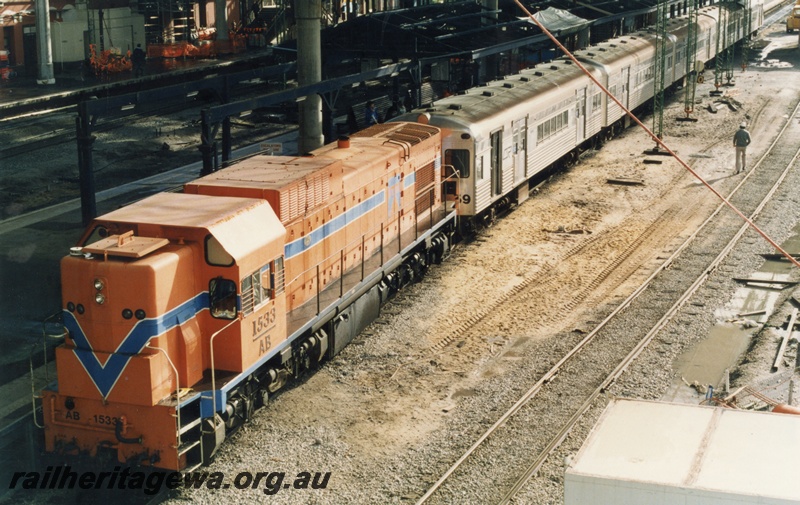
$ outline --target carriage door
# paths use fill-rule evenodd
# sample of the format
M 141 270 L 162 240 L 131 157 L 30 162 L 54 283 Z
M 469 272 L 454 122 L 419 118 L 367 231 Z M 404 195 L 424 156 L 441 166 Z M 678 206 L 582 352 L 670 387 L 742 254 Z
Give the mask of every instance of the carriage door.
M 525 180 L 526 174 L 526 162 L 527 158 L 526 151 L 526 124 L 527 118 L 523 118 L 512 122 L 512 131 L 514 174 L 514 178 L 515 184 Z
M 622 69 L 622 92 L 620 97 L 620 101 L 624 106 L 625 108 L 629 108 L 628 100 L 628 96 L 630 89 L 630 81 L 629 83 L 630 75 L 630 67 L 626 67 Z
M 576 91 L 576 100 L 577 104 L 576 113 L 576 137 L 577 141 L 576 144 L 580 144 L 585 138 L 586 110 L 586 105 L 587 89 L 583 88 Z
M 498 195 L 502 194 L 502 162 L 503 158 L 502 143 L 502 130 L 499 130 L 491 134 L 490 143 L 491 141 L 491 174 L 492 196 Z

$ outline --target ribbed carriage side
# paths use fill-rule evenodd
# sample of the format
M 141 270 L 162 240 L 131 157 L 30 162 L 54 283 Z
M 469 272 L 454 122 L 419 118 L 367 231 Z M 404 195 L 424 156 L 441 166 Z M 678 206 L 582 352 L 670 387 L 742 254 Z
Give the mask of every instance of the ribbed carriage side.
M 576 116 L 584 120 L 585 109 L 578 114 L 578 107 L 586 108 L 588 97 L 588 81 L 576 66 L 561 59 L 550 63 L 438 101 L 430 107 L 401 116 L 398 120 L 421 120 L 444 129 L 445 133 L 443 144 L 445 163 L 458 173 L 459 215 L 470 217 L 479 215 L 523 185 L 533 176 L 573 149 L 578 141 L 588 134 L 584 123 L 579 130 Z
M 717 24 L 719 17 L 719 8 L 716 6 L 710 6 L 699 9 L 698 16 L 698 61 L 708 62 L 716 56 L 717 46 Z
M 632 81 L 639 70 L 642 52 L 648 53 L 653 51 L 651 43 L 638 35 L 617 37 L 610 41 L 591 46 L 584 50 L 576 51 L 575 55 L 585 66 L 599 69 L 606 80 L 601 82 L 617 99 L 624 107 L 631 109 L 635 107 L 635 103 L 631 98 Z M 596 93 L 592 103 L 599 102 L 601 114 L 600 124 L 601 128 L 608 128 L 622 118 L 625 114 L 621 107 L 604 93 Z
M 675 47 L 671 83 L 678 82 L 686 77 L 686 70 L 689 27 L 687 17 L 684 16 L 675 20 L 669 24 L 668 29 L 671 34 L 676 38 Z

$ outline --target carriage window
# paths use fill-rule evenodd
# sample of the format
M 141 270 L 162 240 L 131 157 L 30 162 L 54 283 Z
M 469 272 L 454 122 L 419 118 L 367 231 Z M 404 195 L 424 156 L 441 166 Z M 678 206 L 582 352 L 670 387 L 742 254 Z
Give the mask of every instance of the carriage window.
M 234 264 L 234 259 L 222 246 L 214 236 L 208 235 L 205 241 L 205 250 L 206 262 L 211 265 L 218 266 L 230 266 Z
M 470 151 L 463 149 L 450 149 L 445 151 L 445 163 L 454 167 L 461 178 L 466 178 L 470 176 Z
M 212 317 L 224 319 L 235 319 L 237 314 L 237 302 L 236 283 L 231 280 L 225 279 L 221 277 L 213 278 L 209 283 L 209 296 L 210 312 Z

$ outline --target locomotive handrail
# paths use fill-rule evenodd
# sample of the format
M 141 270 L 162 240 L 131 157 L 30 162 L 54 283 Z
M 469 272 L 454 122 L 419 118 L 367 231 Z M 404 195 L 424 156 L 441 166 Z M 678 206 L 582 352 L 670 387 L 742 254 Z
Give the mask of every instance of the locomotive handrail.
M 145 347 L 151 349 L 159 351 L 164 354 L 174 373 L 176 378 L 176 388 L 175 392 L 176 396 L 176 413 L 178 430 L 177 428 L 177 445 L 176 449 L 179 449 L 181 445 L 181 429 L 182 427 L 180 419 L 180 391 L 179 372 L 170 358 L 168 353 L 163 349 L 159 347 L 154 347 L 146 343 Z
M 214 355 L 214 339 L 225 330 L 236 322 L 240 322 L 242 317 L 239 311 L 239 317 L 232 320 L 227 324 L 215 332 L 210 338 L 209 345 L 210 345 L 211 377 L 212 411 L 212 415 L 216 416 L 217 411 L 216 406 L 215 368 Z M 216 428 L 216 421 L 214 421 L 214 425 Z
M 51 319 L 62 315 L 60 309 L 59 311 L 46 317 L 42 322 L 42 344 L 44 361 L 45 371 L 45 380 L 49 382 L 49 371 L 46 366 L 47 364 L 46 337 L 50 336 L 52 338 L 64 338 L 69 333 L 67 329 L 62 322 L 56 322 L 55 324 L 59 325 L 64 331 L 59 335 L 48 335 L 46 331 L 46 325 Z
M 360 241 L 363 251 L 364 243 L 364 237 L 376 235 L 378 230 L 382 230 L 385 223 L 381 223 L 379 226 L 375 227 L 363 234 L 361 238 L 353 241 L 343 246 L 340 250 L 335 252 L 319 261 L 319 265 L 333 259 L 335 256 L 340 255 L 340 252 L 346 252 L 351 247 L 357 245 Z M 297 275 L 286 283 L 287 286 L 291 285 L 310 271 L 316 267 L 310 267 Z M 370 233 L 374 231 L 376 233 Z M 361 257 L 363 258 L 363 252 Z
M 32 355 L 33 357 L 33 351 L 32 349 L 29 358 L 29 362 L 31 382 L 31 390 L 32 412 L 33 420 L 34 424 L 37 428 L 44 429 L 44 425 L 39 425 L 36 415 L 36 399 L 41 398 L 37 393 L 35 382 L 34 369 Z M 47 368 L 45 362 L 45 373 L 47 377 Z
M 353 241 L 347 244 L 337 251 L 317 262 L 321 264 L 331 260 L 337 255 L 341 256 L 346 251 L 360 242 L 362 254 L 362 265 L 363 263 L 363 252 L 365 245 L 365 240 L 367 236 L 377 235 L 378 230 L 382 231 L 386 223 L 383 223 L 362 234 L 361 238 Z M 416 203 L 429 196 L 431 204 L 429 208 L 430 212 L 433 213 L 433 203 L 435 200 L 434 187 L 428 192 L 415 198 L 415 221 L 418 221 L 419 216 L 416 210 Z M 310 267 L 286 282 L 287 286 L 291 285 L 307 274 L 310 271 L 317 267 Z M 380 244 L 383 245 L 383 238 Z M 383 265 L 383 260 L 380 264 Z
M 42 397 L 37 393 L 35 373 L 35 368 L 33 362 L 33 355 L 36 347 L 35 343 L 31 348 L 29 355 L 29 369 L 31 384 L 31 392 L 32 412 L 34 424 L 37 428 L 44 429 L 44 425 L 39 425 L 36 415 L 37 408 L 36 405 L 36 400 Z M 46 383 L 50 383 L 49 371 L 48 367 L 46 338 L 48 335 L 46 331 L 46 325 L 49 320 L 53 318 L 61 315 L 61 310 L 46 317 L 42 322 L 42 337 L 43 365 Z M 63 338 L 69 333 L 62 323 L 56 323 L 64 329 L 63 333 L 59 335 L 50 335 L 54 338 Z
M 305 282 L 305 278 L 312 272 L 316 283 L 316 292 L 314 296 L 317 315 L 321 313 L 322 272 L 328 268 L 321 268 L 324 264 L 331 262 L 331 268 L 337 264 L 337 255 L 340 273 L 337 279 L 340 285 L 339 296 L 343 296 L 344 291 L 345 261 L 349 250 L 360 247 L 361 257 L 360 262 L 361 272 L 360 281 L 364 279 L 366 263 L 368 259 L 366 255 L 366 238 L 380 234 L 379 252 L 381 256 L 380 263 L 382 267 L 385 263 L 384 253 L 386 245 L 384 233 L 386 222 L 382 222 L 377 226 L 360 236 L 360 238 L 351 242 L 319 261 L 314 265 L 304 270 L 286 282 L 287 291 L 291 291 L 297 282 Z M 433 227 L 435 219 L 435 195 L 436 187 L 434 186 L 414 199 L 414 222 L 413 226 L 414 240 L 418 239 L 420 234 L 420 218 L 421 212 L 417 212 L 417 206 L 421 201 L 428 200 L 428 207 L 426 211 L 430 216 L 430 224 L 424 229 L 429 229 Z M 397 236 L 398 253 L 402 251 L 403 246 L 402 239 L 402 231 Z M 293 310 L 313 300 L 310 298 L 289 310 Z M 402 215 L 399 211 L 396 218 L 399 224 Z M 448 212 L 443 208 L 443 216 Z M 354 269 L 357 265 L 353 265 L 349 271 Z M 371 257 L 377 252 L 373 251 Z

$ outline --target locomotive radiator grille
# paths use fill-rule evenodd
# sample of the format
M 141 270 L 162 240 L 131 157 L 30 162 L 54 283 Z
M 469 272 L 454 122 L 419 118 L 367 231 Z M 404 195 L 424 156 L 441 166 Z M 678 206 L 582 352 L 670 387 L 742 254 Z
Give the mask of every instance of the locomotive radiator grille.
M 415 194 L 417 195 L 416 208 L 417 216 L 431 208 L 432 202 L 431 192 L 435 182 L 435 163 L 432 161 L 416 171 Z

